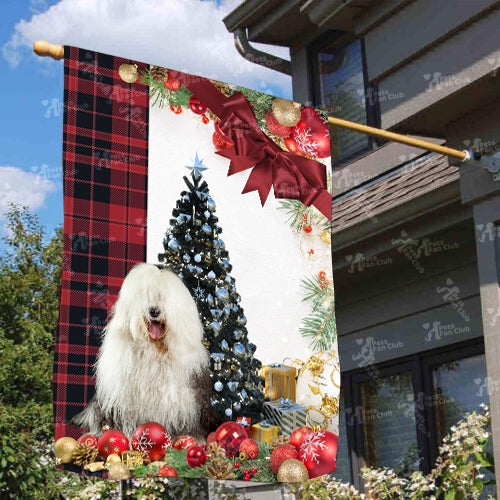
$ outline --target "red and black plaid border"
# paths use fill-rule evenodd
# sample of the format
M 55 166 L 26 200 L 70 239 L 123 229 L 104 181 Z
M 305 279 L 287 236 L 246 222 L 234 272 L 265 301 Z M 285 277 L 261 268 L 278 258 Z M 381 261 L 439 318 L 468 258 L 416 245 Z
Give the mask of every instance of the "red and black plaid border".
M 123 279 L 134 264 L 146 261 L 146 230 L 149 96 L 148 87 L 139 83 L 127 84 L 120 77 L 118 71 L 122 63 L 137 64 L 139 71 L 145 68 L 143 64 L 91 51 L 65 46 L 63 163 L 64 175 L 64 251 L 58 332 L 54 363 L 53 390 L 55 429 L 55 438 L 66 436 L 78 437 L 80 433 L 76 427 L 68 424 L 71 418 L 83 409 L 94 393 L 93 367 L 100 344 L 100 335 L 107 319 L 107 313 L 116 299 Z

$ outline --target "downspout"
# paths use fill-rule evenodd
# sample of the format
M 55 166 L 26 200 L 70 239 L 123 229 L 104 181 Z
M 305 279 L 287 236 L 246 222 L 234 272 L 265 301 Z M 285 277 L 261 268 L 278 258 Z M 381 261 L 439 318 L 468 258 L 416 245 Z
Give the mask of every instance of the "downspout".
M 274 55 L 258 50 L 251 46 L 248 40 L 246 28 L 237 28 L 234 33 L 234 40 L 236 48 L 241 56 L 251 62 L 274 70 L 291 76 L 291 62 Z

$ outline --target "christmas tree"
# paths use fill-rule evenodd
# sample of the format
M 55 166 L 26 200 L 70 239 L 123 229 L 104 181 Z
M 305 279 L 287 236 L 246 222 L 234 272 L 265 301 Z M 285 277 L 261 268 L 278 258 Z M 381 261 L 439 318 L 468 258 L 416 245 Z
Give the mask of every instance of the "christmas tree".
M 257 374 L 262 365 L 254 356 L 256 346 L 248 341 L 245 315 L 240 303 L 241 298 L 236 291 L 235 279 L 230 275 L 232 268 L 224 242 L 219 237 L 222 232 L 215 214 L 215 202 L 210 196 L 207 182 L 203 179 L 202 172 L 207 168 L 196 154 L 193 165 L 186 167 L 191 170 L 191 175 L 183 177 L 188 189 L 182 192 L 172 212 L 172 218 L 163 242 L 165 252 L 158 255 L 159 260 L 164 263 L 182 279 L 196 301 L 205 332 L 204 342 L 212 358 L 212 406 L 225 420 L 234 420 L 238 416 L 259 418 L 264 400 L 263 387 L 264 379 Z

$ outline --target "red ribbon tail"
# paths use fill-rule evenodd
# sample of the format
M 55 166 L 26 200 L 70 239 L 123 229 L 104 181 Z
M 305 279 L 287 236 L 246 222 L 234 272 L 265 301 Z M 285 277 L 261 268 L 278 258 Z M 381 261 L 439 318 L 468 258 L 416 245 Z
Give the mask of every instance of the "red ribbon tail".
M 255 166 L 252 171 L 242 192 L 242 194 L 257 190 L 258 191 L 262 206 L 264 206 L 268 196 L 273 182 L 272 175 L 272 167 L 266 162 L 262 162 Z
M 331 221 L 332 219 L 332 195 L 328 191 L 324 190 L 315 198 L 312 204 L 326 217 Z

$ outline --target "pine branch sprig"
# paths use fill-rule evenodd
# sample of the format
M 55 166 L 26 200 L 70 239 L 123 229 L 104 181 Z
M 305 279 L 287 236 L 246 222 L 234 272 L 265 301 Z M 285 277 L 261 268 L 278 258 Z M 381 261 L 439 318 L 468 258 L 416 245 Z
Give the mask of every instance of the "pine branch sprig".
M 307 215 L 307 223 L 318 227 L 322 230 L 329 229 L 331 225 L 330 221 L 313 206 L 305 206 L 300 200 L 290 199 L 279 200 L 279 205 L 278 209 L 284 211 L 288 217 L 287 222 L 295 232 L 299 232 L 302 230 L 304 223 L 304 215 Z

